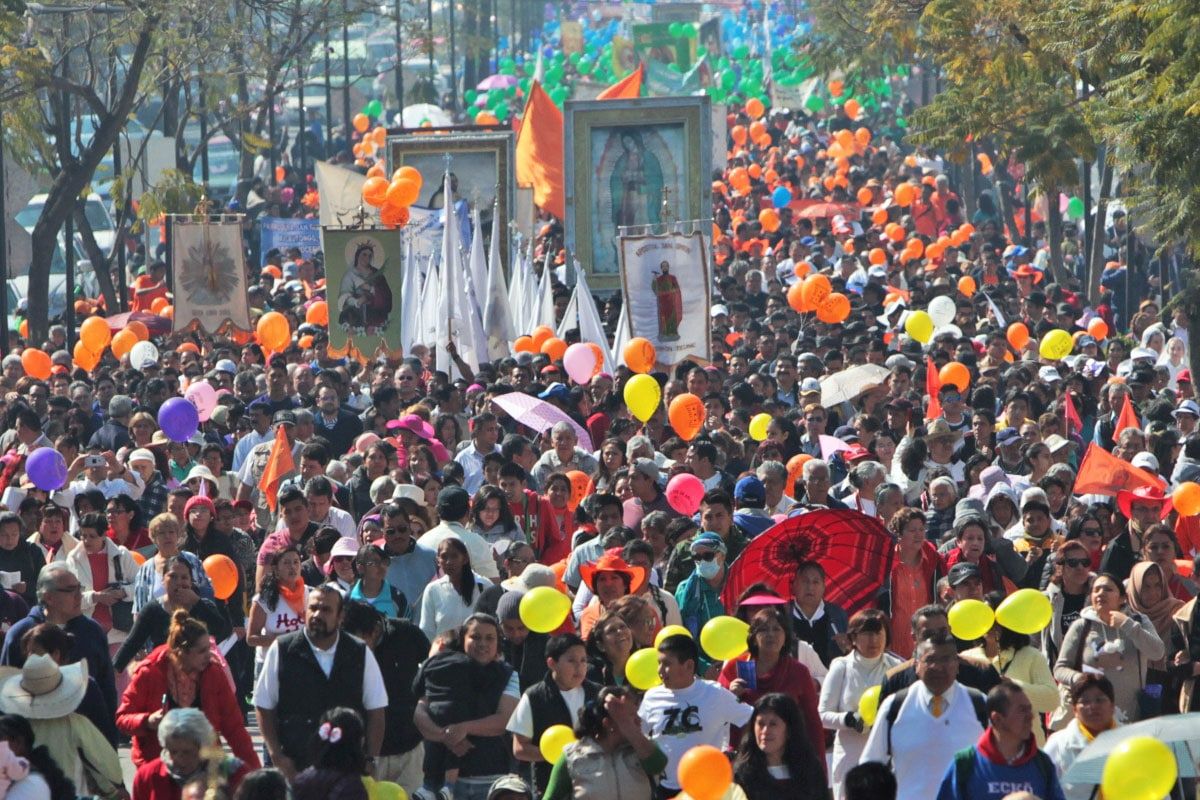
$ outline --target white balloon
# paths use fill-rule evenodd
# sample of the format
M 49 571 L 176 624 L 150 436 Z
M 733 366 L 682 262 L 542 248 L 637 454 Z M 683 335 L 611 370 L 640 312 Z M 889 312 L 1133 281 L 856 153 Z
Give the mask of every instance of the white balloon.
M 138 341 L 131 349 L 129 355 L 130 366 L 139 370 L 143 369 L 150 364 L 157 363 L 160 355 L 158 350 L 154 344 L 149 341 Z
M 929 303 L 928 312 L 936 327 L 937 326 L 943 326 L 952 323 L 957 312 L 956 305 L 953 299 L 943 295 L 935 298 Z

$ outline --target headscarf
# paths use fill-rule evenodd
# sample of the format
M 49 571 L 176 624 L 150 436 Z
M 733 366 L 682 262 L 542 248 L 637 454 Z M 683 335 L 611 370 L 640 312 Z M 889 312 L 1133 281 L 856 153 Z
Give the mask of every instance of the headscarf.
M 1183 602 L 1172 595 L 1168 586 L 1167 577 L 1159 565 L 1153 562 L 1144 561 L 1134 565 L 1127 583 L 1128 600 L 1130 608 L 1150 619 L 1162 641 L 1169 641 L 1174 626 L 1172 617 L 1176 611 L 1183 606 Z M 1161 581 L 1163 596 L 1154 605 L 1147 605 L 1142 598 L 1142 589 L 1147 573 L 1151 570 L 1158 571 Z

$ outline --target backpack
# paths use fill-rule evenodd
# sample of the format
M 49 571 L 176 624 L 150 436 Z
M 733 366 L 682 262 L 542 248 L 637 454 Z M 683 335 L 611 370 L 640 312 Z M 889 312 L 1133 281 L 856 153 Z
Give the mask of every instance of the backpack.
M 976 748 L 971 746 L 957 752 L 954 758 L 955 786 L 957 790 L 956 797 L 960 800 L 969 800 L 966 791 L 974 771 Z M 1039 749 L 1035 754 L 1034 761 L 1043 780 L 1043 789 L 1050 790 L 1057 782 L 1057 767 L 1046 753 Z
M 893 694 L 894 699 L 888 709 L 885 719 L 887 726 L 887 752 L 890 760 L 892 753 L 892 731 L 893 725 L 899 714 L 901 708 L 907 697 L 910 687 L 906 687 Z M 985 731 L 990 723 L 986 707 L 986 697 L 979 691 L 968 687 L 964 687 L 970 697 L 976 716 L 982 727 Z

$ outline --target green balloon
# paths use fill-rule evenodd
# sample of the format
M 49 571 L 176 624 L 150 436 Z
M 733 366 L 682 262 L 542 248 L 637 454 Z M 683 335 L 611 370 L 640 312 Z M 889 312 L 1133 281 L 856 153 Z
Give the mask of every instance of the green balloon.
M 364 113 L 371 117 L 379 117 L 383 111 L 382 103 L 378 100 L 372 100 L 367 103 L 364 109 Z
M 678 22 L 671 22 L 668 29 L 669 35 L 673 38 L 681 38 L 684 36 L 683 29 L 684 26 Z
M 698 32 L 697 28 L 694 24 L 686 23 L 683 26 L 683 37 L 690 39 L 696 39 L 698 36 Z
M 581 53 L 572 53 L 569 57 L 570 64 L 577 66 L 581 59 Z
M 473 89 L 467 89 L 464 93 L 464 101 L 469 105 L 473 105 L 478 97 L 478 92 Z
M 516 72 L 515 65 L 510 65 L 506 66 L 501 66 L 498 73 L 505 75 L 511 75 L 515 76 Z
M 501 68 L 515 68 L 515 61 L 510 57 L 502 57 L 499 63 Z
M 743 94 L 748 96 L 752 95 L 756 95 L 761 91 L 762 87 L 761 80 L 754 76 L 746 75 L 742 79 L 739 85 L 739 91 Z
M 1085 212 L 1083 200 L 1080 197 L 1074 196 L 1069 199 L 1067 207 L 1067 215 L 1069 219 L 1076 220 L 1082 219 Z
M 726 70 L 720 73 L 719 81 L 721 88 L 727 92 L 733 90 L 737 83 L 737 77 L 732 71 Z
M 736 47 L 732 52 L 734 59 L 740 61 L 746 59 L 749 55 L 749 47 L 744 44 Z
M 809 111 L 814 113 L 819 112 L 825 108 L 825 102 L 821 96 L 813 94 L 805 102 L 805 108 Z
M 552 87 L 558 86 L 562 82 L 564 75 L 564 71 L 561 65 L 557 64 L 545 70 L 545 82 L 547 86 Z
M 567 87 L 560 86 L 551 90 L 549 93 L 552 100 L 556 105 L 561 106 L 569 97 L 569 91 Z
M 584 58 L 578 63 L 577 68 L 581 75 L 587 75 L 592 72 L 594 65 L 589 59 Z
M 521 78 L 518 84 L 523 94 L 528 95 L 532 80 L 529 78 Z
M 908 125 L 907 121 L 903 118 L 896 118 L 895 123 L 899 128 L 903 129 L 907 129 Z

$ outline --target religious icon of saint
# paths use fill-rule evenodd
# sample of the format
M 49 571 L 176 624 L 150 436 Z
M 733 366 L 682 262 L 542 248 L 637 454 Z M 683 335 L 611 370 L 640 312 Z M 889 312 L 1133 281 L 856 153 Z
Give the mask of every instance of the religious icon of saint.
M 653 273 L 655 277 L 651 280 L 651 287 L 656 299 L 659 341 L 671 341 L 680 339 L 679 330 L 683 313 L 682 294 L 677 278 L 670 274 L 670 264 L 663 260 L 660 265 L 660 271 Z
M 393 309 L 393 295 L 382 268 L 374 266 L 375 243 L 364 240 L 356 245 L 351 262 L 339 286 L 338 305 L 339 312 L 338 319 L 340 325 L 350 332 L 376 336 L 386 328 Z

